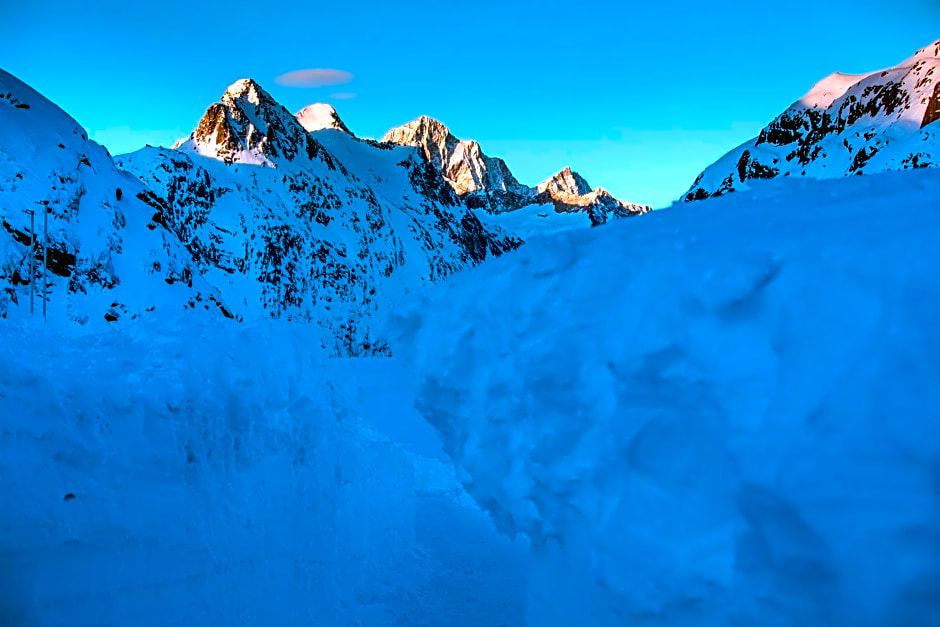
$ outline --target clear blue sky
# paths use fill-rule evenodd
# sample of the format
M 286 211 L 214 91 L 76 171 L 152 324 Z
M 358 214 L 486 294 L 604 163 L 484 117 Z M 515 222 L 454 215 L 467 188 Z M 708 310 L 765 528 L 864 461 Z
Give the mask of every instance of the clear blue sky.
M 488 154 L 505 157 L 520 181 L 534 184 L 567 164 L 622 198 L 661 206 L 680 195 L 705 166 L 752 135 L 827 73 L 868 71 L 899 62 L 940 35 L 940 0 L 823 0 L 815 2 L 669 1 L 634 3 L 619 1 L 467 2 L 414 0 L 406 3 L 341 1 L 287 2 L 172 0 L 144 4 L 129 0 L 80 2 L 0 0 L 0 64 L 64 108 L 114 153 L 128 152 L 146 143 L 167 145 L 190 132 L 204 111 L 236 78 L 253 77 L 292 111 L 317 100 L 331 102 L 354 133 L 372 138 L 423 113 L 442 120 L 459 137 L 479 140 Z M 334 68 L 354 75 L 347 84 L 310 88 L 284 87 L 273 80 L 281 74 L 307 68 Z

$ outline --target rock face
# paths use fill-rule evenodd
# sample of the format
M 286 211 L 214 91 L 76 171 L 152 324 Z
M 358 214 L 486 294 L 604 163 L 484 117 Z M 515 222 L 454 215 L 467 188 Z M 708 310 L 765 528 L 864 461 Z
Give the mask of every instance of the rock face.
M 30 290 L 34 293 L 35 316 L 41 315 L 44 300 L 50 323 L 70 321 L 86 328 L 119 324 L 156 310 L 163 313 L 195 308 L 214 316 L 232 316 L 219 295 L 196 271 L 191 254 L 169 227 L 165 204 L 134 177 L 117 169 L 106 149 L 89 140 L 84 130 L 62 110 L 14 77 L 0 70 L 0 318 L 21 319 L 30 315 Z M 48 233 L 46 277 L 43 281 L 43 212 L 48 208 Z M 30 231 L 29 211 L 35 211 L 34 231 Z M 29 281 L 31 257 L 33 262 L 33 286 Z
M 431 164 L 413 149 L 377 145 L 354 138 L 329 105 L 313 105 L 293 116 L 252 80 L 240 80 L 228 88 L 218 102 L 209 107 L 193 134 L 175 150 L 148 148 L 119 158 L 119 165 L 138 176 L 166 205 L 167 224 L 191 251 L 197 271 L 222 292 L 235 313 L 246 319 L 268 316 L 319 322 L 324 328 L 334 354 L 359 354 L 385 351 L 384 342 L 375 336 L 373 320 L 394 302 L 416 288 L 520 245 L 521 240 L 492 226 L 485 228 L 475 214 L 461 202 Z
M 442 174 L 457 194 L 463 195 L 484 190 L 499 192 L 523 192 L 527 190 L 515 179 L 503 160 L 486 156 L 477 142 L 458 140 L 443 123 L 426 116 L 422 116 L 412 122 L 388 131 L 382 139 L 383 142 L 399 145 L 417 147 Z
M 935 123 L 940 117 L 940 43 L 940 39 L 897 66 L 862 75 L 832 74 L 818 83 L 803 97 L 774 120 L 755 138 L 732 150 L 700 175 L 685 196 L 687 201 L 711 197 L 746 188 L 751 180 L 790 176 L 826 178 L 913 168 L 940 166 L 940 129 Z
M 382 142 L 398 145 L 417 147 L 440 172 L 456 193 L 464 199 L 468 206 L 495 214 L 514 211 L 527 206 L 550 204 L 560 213 L 582 213 L 589 217 L 592 225 L 604 223 L 610 217 L 621 217 L 643 213 L 650 210 L 649 206 L 618 201 L 603 189 L 593 190 L 584 178 L 567 167 L 535 188 L 519 183 L 503 160 L 485 155 L 476 141 L 457 139 L 442 122 L 423 116 L 412 122 L 392 129 L 382 138 Z
M 538 185 L 536 189 L 538 193 L 548 193 L 552 195 L 582 196 L 591 192 L 592 188 L 582 176 L 567 167 L 557 174 Z

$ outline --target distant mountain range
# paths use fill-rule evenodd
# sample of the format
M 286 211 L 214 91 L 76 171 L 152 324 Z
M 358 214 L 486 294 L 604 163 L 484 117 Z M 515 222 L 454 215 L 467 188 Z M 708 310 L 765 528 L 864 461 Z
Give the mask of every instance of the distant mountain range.
M 531 234 L 600 223 L 648 211 L 649 207 L 618 201 L 602 190 L 592 190 L 582 177 L 566 169 L 534 189 L 518 183 L 502 160 L 485 156 L 477 143 L 457 140 L 443 125 L 427 117 L 393 130 L 381 141 L 356 138 L 329 104 L 313 104 L 293 115 L 250 78 L 235 82 L 205 113 L 192 134 L 171 149 L 149 147 L 114 159 L 63 111 L 11 75 L 0 72 L 0 292 L 0 317 L 23 317 L 28 310 L 30 256 L 41 267 L 41 247 L 32 247 L 27 211 L 49 207 L 49 274 L 45 285 L 34 279 L 37 303 L 45 299 L 53 318 L 89 326 L 116 324 L 156 311 L 198 309 L 208 314 L 245 320 L 266 316 L 317 322 L 324 328 L 325 343 L 337 354 L 364 354 L 388 350 L 374 331 L 374 320 L 415 289 L 519 246 Z
M 915 52 L 914 56 L 893 67 L 860 75 L 834 73 L 816 84 L 809 92 L 776 118 L 755 137 L 729 152 L 699 175 L 684 199 L 690 202 L 747 188 L 749 181 L 790 176 L 829 178 L 904 169 L 940 166 L 940 125 L 934 123 L 940 118 L 940 44 L 939 40 Z

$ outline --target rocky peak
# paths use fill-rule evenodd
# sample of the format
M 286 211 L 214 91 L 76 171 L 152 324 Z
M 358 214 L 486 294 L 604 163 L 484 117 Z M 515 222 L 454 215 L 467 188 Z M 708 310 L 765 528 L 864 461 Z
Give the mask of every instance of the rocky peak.
M 506 192 L 521 193 L 528 189 L 518 183 L 502 160 L 485 156 L 478 142 L 461 140 L 454 136 L 444 124 L 427 116 L 421 116 L 410 123 L 391 129 L 381 140 L 393 144 L 417 147 L 440 172 L 460 196 L 477 192 Z
M 421 116 L 415 120 L 390 130 L 383 136 L 382 141 L 399 145 L 419 147 L 431 163 L 440 170 L 446 169 L 448 161 L 460 142 L 457 138 L 453 136 L 445 125 L 438 121 L 427 116 Z
M 265 102 L 276 103 L 271 97 L 257 82 L 250 78 L 246 78 L 237 80 L 226 89 L 221 98 L 222 103 L 227 103 L 242 100 L 249 102 L 255 105 L 259 105 Z
M 313 103 L 303 108 L 294 115 L 297 120 L 306 131 L 311 132 L 327 129 L 337 130 L 352 135 L 351 132 L 341 119 L 333 106 L 325 103 Z
M 558 194 L 569 195 L 582 195 L 590 193 L 593 190 L 586 180 L 579 174 L 567 167 L 537 186 L 537 192 L 541 193 L 547 191 L 554 196 Z
M 241 162 L 275 166 L 278 161 L 292 161 L 299 156 L 307 155 L 308 160 L 323 155 L 323 150 L 294 117 L 256 82 L 251 79 L 241 79 L 229 86 L 218 102 L 210 105 L 189 139 L 180 144 L 179 150 L 219 159 L 227 163 Z

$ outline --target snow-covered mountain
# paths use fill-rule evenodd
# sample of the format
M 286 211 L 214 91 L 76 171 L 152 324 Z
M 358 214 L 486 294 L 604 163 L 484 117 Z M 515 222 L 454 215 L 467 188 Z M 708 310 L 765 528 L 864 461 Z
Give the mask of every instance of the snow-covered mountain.
M 649 209 L 620 202 L 567 168 L 535 189 L 519 184 L 502 161 L 485 156 L 477 143 L 457 141 L 443 126 L 425 117 L 383 142 L 356 138 L 329 104 L 311 104 L 293 115 L 252 79 L 235 81 L 205 112 L 192 134 L 171 149 L 150 147 L 113 159 L 61 110 L 12 76 L 3 74 L 0 127 L 3 134 L 0 188 L 4 233 L 0 273 L 0 318 L 19 311 L 28 297 L 28 210 L 47 200 L 52 210 L 49 248 L 51 279 L 49 306 L 66 308 L 72 321 L 111 323 L 172 302 L 176 307 L 198 307 L 241 320 L 270 317 L 317 322 L 335 354 L 359 354 L 386 350 L 384 341 L 374 335 L 374 319 L 422 286 L 515 248 L 531 235 L 602 223 L 612 216 L 631 216 Z
M 689 202 L 746 188 L 749 180 L 793 176 L 827 178 L 924 167 L 940 167 L 940 125 L 934 123 L 940 118 L 940 43 L 939 39 L 896 66 L 866 74 L 854 75 L 835 73 L 825 78 L 762 130 L 759 135 L 726 154 L 698 177 L 685 197 Z
M 518 246 L 522 241 L 494 226 L 485 227 L 470 208 L 466 207 L 427 161 L 413 149 L 381 145 L 355 138 L 330 107 L 314 105 L 293 115 L 251 79 L 235 82 L 206 112 L 193 133 L 174 150 L 149 147 L 118 159 L 121 166 L 137 176 L 165 202 L 169 225 L 193 251 L 198 271 L 223 293 L 234 312 L 246 319 L 269 316 L 318 322 L 327 329 L 339 354 L 356 354 L 383 350 L 383 343 L 373 335 L 371 321 L 377 312 L 416 288 Z
M 296 119 L 308 132 L 312 132 L 325 129 L 332 129 L 342 131 L 349 134 L 352 134 L 341 119 L 333 106 L 325 103 L 315 103 L 305 107 L 295 114 Z
M 611 217 L 624 217 L 648 212 L 652 207 L 618 200 L 601 188 L 593 190 L 584 178 L 567 167 L 534 188 L 519 183 L 503 160 L 485 155 L 477 141 L 457 139 L 443 123 L 426 116 L 422 116 L 412 122 L 389 130 L 381 140 L 386 143 L 417 147 L 440 172 L 454 190 L 472 208 L 481 209 L 493 214 L 503 213 L 534 205 L 552 205 L 556 213 L 581 213 L 588 217 L 592 225 L 604 223 Z
M 196 272 L 191 254 L 168 226 L 164 203 L 134 177 L 117 169 L 106 149 L 88 139 L 86 132 L 65 112 L 10 74 L 0 71 L 0 272 L 0 318 L 20 318 L 29 314 L 31 288 L 37 316 L 45 303 L 51 321 L 70 320 L 91 328 L 134 318 L 153 310 L 193 308 L 231 317 L 220 296 Z M 43 211 L 48 209 L 47 274 L 43 283 Z M 33 259 L 33 286 L 29 284 L 30 255 Z M 30 231 L 30 211 L 35 211 L 34 231 Z

